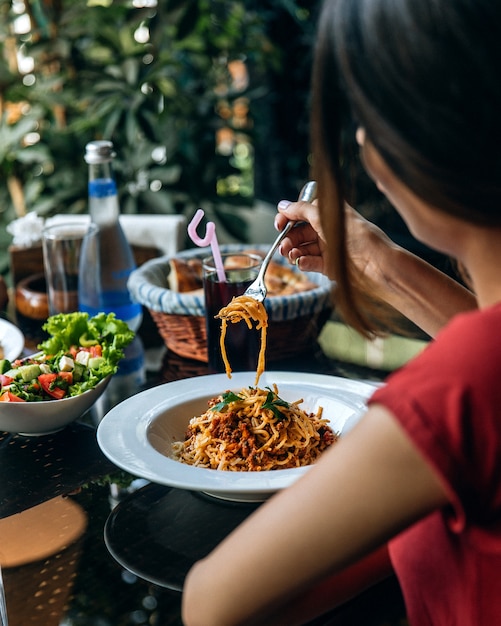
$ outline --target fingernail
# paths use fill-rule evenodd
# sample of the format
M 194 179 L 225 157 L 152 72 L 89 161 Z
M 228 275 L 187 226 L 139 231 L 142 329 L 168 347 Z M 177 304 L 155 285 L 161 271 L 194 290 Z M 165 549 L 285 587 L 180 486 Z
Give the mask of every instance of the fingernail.
M 278 204 L 278 209 L 284 210 L 285 209 L 291 204 L 291 202 L 287 200 L 281 200 Z

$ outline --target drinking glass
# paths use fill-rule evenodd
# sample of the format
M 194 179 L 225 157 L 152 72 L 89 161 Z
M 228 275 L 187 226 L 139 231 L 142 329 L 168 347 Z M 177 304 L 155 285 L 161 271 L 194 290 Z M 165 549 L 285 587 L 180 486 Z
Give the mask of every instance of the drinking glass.
M 47 291 L 49 315 L 79 311 L 78 292 L 80 259 L 84 241 L 97 238 L 97 227 L 93 224 L 69 223 L 60 223 L 44 228 L 42 235 L 43 252 Z
M 209 372 L 214 373 L 225 372 L 220 346 L 221 328 L 221 320 L 215 318 L 221 309 L 229 304 L 232 298 L 243 294 L 256 277 L 263 258 L 255 254 L 238 252 L 221 254 L 225 272 L 225 282 L 220 281 L 213 256 L 202 259 L 203 275 Z M 226 352 L 232 371 L 251 371 L 256 370 L 260 341 L 260 332 L 253 328 L 249 329 L 244 321 L 234 323 L 228 323 L 225 341 Z

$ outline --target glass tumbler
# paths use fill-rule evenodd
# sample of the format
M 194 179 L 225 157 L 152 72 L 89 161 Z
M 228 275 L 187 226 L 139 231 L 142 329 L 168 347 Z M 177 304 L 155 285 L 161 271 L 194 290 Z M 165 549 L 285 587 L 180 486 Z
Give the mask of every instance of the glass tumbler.
M 221 254 L 225 272 L 225 282 L 220 281 L 216 267 L 212 256 L 203 259 L 203 276 L 209 373 L 225 372 L 220 343 L 221 331 L 221 320 L 215 318 L 221 309 L 230 303 L 233 297 L 242 295 L 256 277 L 263 259 L 255 254 L 238 252 Z M 226 352 L 232 371 L 256 371 L 260 342 L 260 332 L 253 328 L 249 329 L 244 321 L 234 323 L 228 323 L 225 341 Z
M 45 228 L 42 233 L 43 256 L 47 290 L 49 315 L 79 311 L 78 291 L 80 276 L 80 261 L 84 242 L 97 238 L 97 230 L 94 224 L 67 222 L 52 225 Z

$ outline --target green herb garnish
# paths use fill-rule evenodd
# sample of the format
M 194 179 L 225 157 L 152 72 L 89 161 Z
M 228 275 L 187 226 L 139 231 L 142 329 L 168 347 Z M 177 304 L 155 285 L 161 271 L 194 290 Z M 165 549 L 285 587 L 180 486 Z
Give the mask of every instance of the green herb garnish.
M 210 408 L 213 411 L 222 412 L 225 407 L 232 402 L 236 402 L 244 400 L 239 396 L 233 392 L 230 391 L 222 394 L 222 401 Z
M 279 407 L 290 408 L 290 404 L 281 398 L 270 388 L 266 387 L 269 390 L 265 401 L 260 408 L 265 409 L 269 409 L 273 414 L 277 420 L 282 420 L 285 416 Z M 210 408 L 211 411 L 224 412 L 224 410 L 229 404 L 241 401 L 245 399 L 238 395 L 230 391 L 222 394 L 222 401 Z
M 282 411 L 278 407 L 290 408 L 290 404 L 281 398 L 277 395 L 268 387 L 265 388 L 269 390 L 266 399 L 261 408 L 268 409 L 272 412 L 276 419 L 281 420 L 285 417 Z

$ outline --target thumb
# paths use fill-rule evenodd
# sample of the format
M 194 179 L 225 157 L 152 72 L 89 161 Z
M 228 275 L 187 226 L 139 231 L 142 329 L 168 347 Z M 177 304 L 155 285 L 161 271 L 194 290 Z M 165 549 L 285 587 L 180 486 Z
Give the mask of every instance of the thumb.
M 315 199 L 312 203 L 301 201 L 291 202 L 287 200 L 282 200 L 277 204 L 278 212 L 277 219 L 281 224 L 282 222 L 281 216 L 286 217 L 288 220 L 309 222 L 311 225 L 318 223 L 318 207 Z
M 304 208 L 302 211 L 300 207 L 302 203 L 287 201 L 289 200 L 281 200 L 277 206 L 279 213 L 285 216 L 290 220 L 296 220 L 302 217 L 304 213 Z

